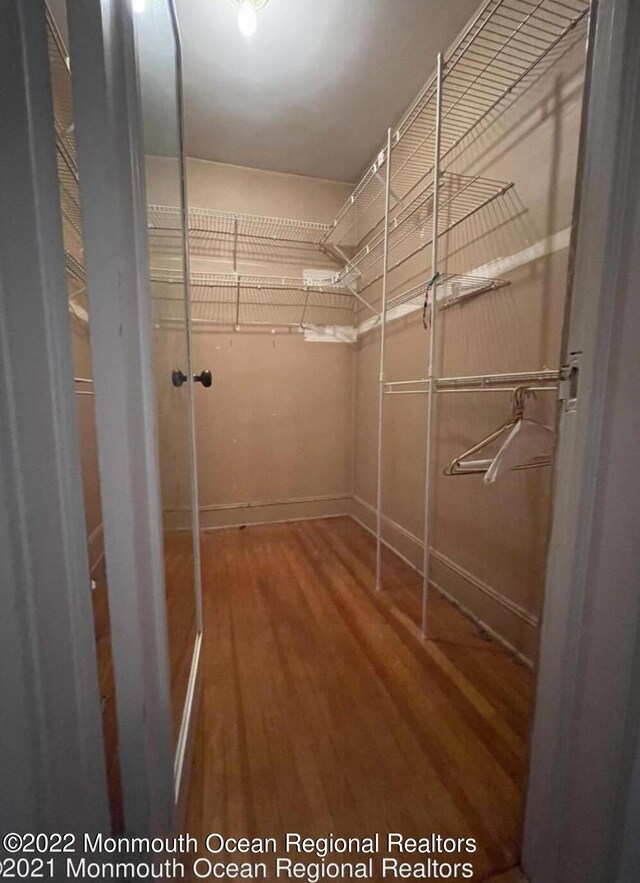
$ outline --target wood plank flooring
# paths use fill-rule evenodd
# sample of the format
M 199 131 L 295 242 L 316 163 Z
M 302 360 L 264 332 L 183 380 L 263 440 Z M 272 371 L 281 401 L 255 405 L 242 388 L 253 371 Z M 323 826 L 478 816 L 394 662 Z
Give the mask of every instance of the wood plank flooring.
M 517 865 L 532 683 L 530 672 L 479 630 L 448 602 L 433 592 L 429 610 L 433 639 L 423 643 L 419 635 L 420 577 L 395 555 L 385 549 L 383 565 L 385 592 L 374 592 L 375 545 L 372 537 L 349 517 L 224 530 L 202 534 L 202 559 L 205 630 L 203 649 L 203 702 L 199 721 L 186 830 L 201 839 L 213 831 L 228 836 L 281 836 L 290 830 L 309 836 L 361 836 L 396 831 L 408 836 L 475 837 L 478 847 L 472 859 L 478 882 Z
M 102 557 L 92 572 L 96 587 L 92 594 L 96 651 L 102 715 L 102 723 L 107 781 L 112 827 L 113 834 L 121 834 L 123 830 L 123 812 L 119 762 L 114 673 L 111 640 L 111 628 L 105 562 Z

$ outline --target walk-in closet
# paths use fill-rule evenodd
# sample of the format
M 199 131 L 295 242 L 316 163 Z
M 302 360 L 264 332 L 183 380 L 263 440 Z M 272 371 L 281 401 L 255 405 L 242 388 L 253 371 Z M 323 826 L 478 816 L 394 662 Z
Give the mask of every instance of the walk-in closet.
M 136 345 L 150 357 L 148 384 L 130 376 L 98 388 L 97 372 L 109 362 L 108 347 L 93 340 L 93 315 L 103 329 L 119 322 L 105 279 L 114 268 L 83 246 L 88 234 L 99 240 L 101 218 L 88 181 L 98 146 L 83 135 L 73 105 L 91 112 L 72 51 L 83 37 L 59 1 L 46 14 L 89 560 L 113 831 L 127 830 L 129 766 L 124 708 L 135 704 L 149 647 L 139 646 L 139 665 L 124 664 L 128 625 L 149 612 L 122 589 L 126 556 L 118 554 L 118 518 L 103 522 L 104 488 L 118 485 L 118 420 L 143 412 L 157 449 L 145 468 L 159 470 L 160 556 L 169 688 L 174 786 L 183 831 L 282 838 L 286 832 L 362 837 L 383 831 L 476 838 L 474 855 L 447 854 L 446 862 L 472 860 L 474 881 L 515 870 L 519 864 L 532 710 L 554 486 L 554 461 L 559 413 L 572 407 L 578 363 L 562 357 L 572 252 L 590 4 L 585 0 L 474 0 L 356 4 L 362 17 L 361 48 L 321 63 L 346 4 L 244 0 L 131 0 L 144 161 L 128 170 L 146 205 L 146 231 L 136 245 L 149 305 Z M 293 90 L 286 125 L 268 100 L 271 67 Z M 335 135 L 330 151 L 309 150 L 302 130 L 319 124 Z M 340 118 L 339 91 L 349 87 L 360 96 L 351 118 Z M 348 72 L 367 53 L 368 86 Z M 302 105 L 296 81 L 320 84 Z M 359 132 L 363 132 L 358 176 L 350 173 Z M 329 102 L 337 108 L 333 117 L 316 118 Z M 293 56 L 286 77 L 280 54 Z M 130 475 L 148 474 L 131 460 Z M 110 393 L 128 389 L 118 406 Z

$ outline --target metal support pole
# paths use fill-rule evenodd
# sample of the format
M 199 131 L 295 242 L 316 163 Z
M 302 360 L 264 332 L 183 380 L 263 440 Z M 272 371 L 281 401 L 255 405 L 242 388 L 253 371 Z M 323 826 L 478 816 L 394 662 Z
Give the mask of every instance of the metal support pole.
M 301 332 L 304 328 L 304 324 L 308 305 L 310 294 L 309 288 L 307 288 L 305 300 L 303 309 L 300 321 L 300 326 Z
M 382 520 L 383 437 L 383 430 L 385 375 L 386 312 L 387 308 L 387 281 L 389 226 L 390 195 L 391 191 L 391 153 L 392 131 L 389 127 L 387 135 L 384 231 L 382 288 L 379 390 L 378 450 L 377 477 L 377 511 L 376 534 L 376 590 L 381 590 Z
M 237 262 L 238 240 L 238 217 L 234 215 L 233 224 L 233 273 L 236 274 L 237 272 Z
M 422 608 L 422 636 L 426 639 L 428 631 L 429 551 L 431 531 L 430 517 L 431 499 L 431 462 L 433 453 L 435 430 L 436 389 L 437 373 L 437 322 L 438 312 L 436 308 L 437 300 L 437 293 L 439 213 L 440 165 L 442 98 L 442 76 L 443 66 L 442 53 L 439 52 L 437 62 L 437 89 L 433 176 L 433 223 L 432 246 L 432 297 L 428 373 L 427 418 L 425 464 L 424 513 L 423 589 Z

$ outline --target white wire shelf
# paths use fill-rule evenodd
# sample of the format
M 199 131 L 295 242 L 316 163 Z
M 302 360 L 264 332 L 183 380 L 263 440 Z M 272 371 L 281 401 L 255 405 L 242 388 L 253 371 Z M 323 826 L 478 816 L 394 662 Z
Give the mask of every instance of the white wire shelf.
M 441 125 L 441 159 L 445 158 L 508 97 L 515 97 L 528 86 L 532 74 L 543 60 L 554 61 L 560 43 L 588 14 L 590 3 L 586 0 L 486 0 L 444 59 Z M 432 174 L 436 123 L 437 78 L 434 73 L 393 133 L 391 153 L 391 190 L 396 200 L 404 200 Z M 378 154 L 337 216 L 325 242 L 334 245 L 354 244 L 367 238 L 375 228 L 383 214 L 384 180 L 381 170 L 386 158 L 386 146 Z
M 341 286 L 291 277 L 191 273 L 190 282 L 192 318 L 194 322 L 234 326 L 254 325 L 275 326 L 342 325 L 354 326 L 355 322 L 355 298 L 351 291 Z M 152 273 L 152 296 L 155 320 L 179 321 L 183 314 L 184 280 L 178 272 L 155 269 Z
M 82 241 L 82 234 L 77 164 L 76 159 L 71 78 L 66 51 L 55 23 L 47 7 L 46 15 L 48 51 L 53 105 L 57 163 L 65 241 L 68 245 L 71 239 L 76 245 Z
M 86 277 L 83 264 L 73 254 L 66 250 L 65 251 L 65 265 L 67 273 L 78 285 L 85 286 L 86 284 Z
M 194 207 L 188 209 L 189 241 L 191 254 L 229 260 L 236 266 L 237 261 L 245 259 L 285 259 L 291 263 L 312 263 L 322 266 L 334 266 L 335 262 L 319 247 L 331 226 L 323 223 L 228 212 Z M 148 217 L 151 245 L 153 250 L 173 251 L 181 248 L 182 217 L 178 207 L 163 205 L 149 205 Z
M 438 277 L 437 288 L 437 309 L 444 309 L 476 296 L 508 286 L 510 282 L 504 279 L 462 274 L 442 274 Z M 387 310 L 403 305 L 411 305 L 415 306 L 424 304 L 425 299 L 430 293 L 430 282 L 423 282 L 395 296 L 389 298 L 387 302 Z
M 432 243 L 433 195 L 433 182 L 429 182 L 427 186 L 418 192 L 405 204 L 399 203 L 389 212 L 388 271 L 393 271 Z M 438 234 L 442 235 L 506 192 L 513 184 L 472 176 L 455 175 L 447 173 L 441 176 Z M 374 233 L 336 276 L 337 281 L 358 284 L 360 293 L 383 276 L 384 239 L 384 226 L 378 225 Z

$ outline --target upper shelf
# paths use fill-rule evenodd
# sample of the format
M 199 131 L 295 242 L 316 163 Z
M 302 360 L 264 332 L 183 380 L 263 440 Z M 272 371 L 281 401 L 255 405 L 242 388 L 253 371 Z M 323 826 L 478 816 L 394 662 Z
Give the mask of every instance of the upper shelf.
M 321 250 L 320 245 L 331 227 L 327 224 L 190 207 L 188 211 L 189 240 L 190 252 L 195 255 L 228 260 L 235 265 L 244 259 L 282 262 L 334 266 L 335 262 Z M 152 246 L 167 251 L 181 247 L 182 218 L 180 210 L 176 206 L 150 205 L 148 209 L 148 220 Z
M 201 208 L 190 207 L 188 211 L 189 232 L 202 238 L 224 236 L 256 239 L 275 240 L 292 244 L 310 244 L 318 246 L 330 228 L 328 224 L 221 211 Z M 149 205 L 148 212 L 150 227 L 155 230 L 180 230 L 183 225 L 180 210 L 173 206 Z
M 433 182 L 429 181 L 426 186 L 415 193 L 410 200 L 396 205 L 389 213 L 388 272 L 392 271 L 432 243 L 433 191 Z M 439 217 L 438 232 L 442 235 L 507 191 L 513 185 L 476 176 L 465 176 L 446 173 L 441 176 L 439 199 Z M 384 225 L 377 224 L 370 239 L 355 254 L 335 278 L 342 283 L 358 284 L 359 290 L 363 291 L 382 277 L 384 252 Z
M 590 3 L 586 0 L 485 0 L 481 8 L 446 55 L 443 66 L 441 125 L 441 158 L 445 158 L 457 146 L 507 97 L 516 95 L 528 82 L 529 74 L 545 59 L 553 60 L 555 47 L 588 14 Z M 396 200 L 404 200 L 432 174 L 436 128 L 437 77 L 434 73 L 392 134 L 391 165 L 391 189 Z M 367 238 L 375 228 L 384 212 L 384 167 L 387 150 L 385 146 L 368 169 L 337 216 L 325 242 L 337 245 L 355 245 Z

